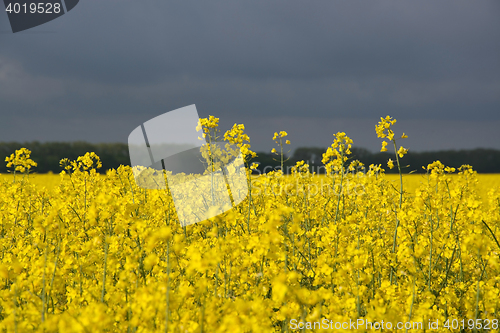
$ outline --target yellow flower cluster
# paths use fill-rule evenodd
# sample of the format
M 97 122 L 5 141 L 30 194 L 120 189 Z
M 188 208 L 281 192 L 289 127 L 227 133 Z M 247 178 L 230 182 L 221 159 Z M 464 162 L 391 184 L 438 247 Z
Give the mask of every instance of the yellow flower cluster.
M 201 140 L 206 139 L 208 135 L 208 142 L 212 142 L 217 141 L 219 137 L 218 136 L 219 132 L 218 128 L 219 118 L 213 117 L 215 116 L 210 115 L 209 118 L 204 118 L 200 119 L 196 128 L 196 132 L 202 130 L 202 138 L 198 138 Z
M 206 133 L 209 133 L 210 129 L 218 127 L 219 120 L 220 119 L 210 115 L 209 118 L 203 118 L 199 120 L 199 123 L 196 129 L 197 129 L 197 131 L 201 130 L 203 127 L 203 131 Z
M 248 135 L 244 133 L 245 127 L 243 124 L 236 124 L 224 134 L 224 140 L 228 141 L 231 144 L 238 146 L 245 161 L 247 161 L 252 158 L 256 157 L 257 155 L 256 153 L 250 150 L 250 139 Z
M 396 148 L 396 139 L 394 138 L 395 134 L 393 130 L 392 131 L 392 126 L 398 121 L 387 115 L 386 119 L 381 117 L 381 121 L 375 126 L 377 137 L 382 138 L 386 138 L 394 143 Z M 401 146 L 397 152 L 399 157 L 403 157 L 407 153 L 408 149 L 406 149 Z M 382 145 L 381 152 L 387 151 L 386 147 L 388 143 L 386 141 L 382 141 Z M 401 139 L 409 138 L 404 132 L 401 137 Z
M 102 167 L 102 164 L 99 157 L 93 152 L 89 152 L 82 156 L 78 157 L 76 161 L 71 161 L 67 158 L 60 160 L 60 166 L 64 168 L 64 172 L 71 172 L 71 170 L 75 171 L 80 170 L 85 171 L 93 169 L 98 169 Z
M 329 173 L 334 172 L 344 172 L 343 166 L 348 159 L 348 157 L 351 153 L 350 149 L 353 143 L 352 139 L 347 136 L 345 132 L 339 132 L 336 134 L 334 134 L 335 139 L 331 146 L 327 150 L 323 155 L 322 162 L 326 167 L 326 168 Z M 358 160 L 356 163 L 360 163 Z
M 12 154 L 8 157 L 5 158 L 5 162 L 7 162 L 7 167 L 10 168 L 12 167 L 14 172 L 18 171 L 22 173 L 29 172 L 32 167 L 36 167 L 37 163 L 30 159 L 31 151 L 25 148 L 20 148 L 22 149 L 17 150 Z
M 275 141 L 279 139 L 281 139 L 289 135 L 287 133 L 286 131 L 281 131 L 278 133 L 279 132 L 275 132 L 273 136 L 273 140 L 275 140 Z
M 272 148 L 271 153 L 278 155 L 280 158 L 280 169 L 283 174 L 283 172 L 284 162 L 288 160 L 289 159 L 285 159 L 284 144 L 288 145 L 292 143 L 288 140 L 285 140 L 285 142 L 283 142 L 284 140 L 283 139 L 289 135 L 286 131 L 280 131 L 279 133 L 275 132 L 273 136 L 273 141 L 278 145 L 280 150 L 279 152 L 274 148 Z
M 465 320 L 465 331 L 470 329 L 469 319 L 498 328 L 500 303 L 500 189 L 490 189 L 486 203 L 478 195 L 477 175 L 469 165 L 454 170 L 437 161 L 427 166 L 424 180 L 415 192 L 395 191 L 380 165 L 372 165 L 363 173 L 358 162 L 349 162 L 352 140 L 343 133 L 337 133 L 323 160 L 329 173 L 320 176 L 309 173 L 308 165 L 299 162 L 288 177 L 276 171 L 256 177 L 248 176 L 251 193 L 242 203 L 220 216 L 185 227 L 180 226 L 169 190 L 146 190 L 136 186 L 131 168 L 122 166 L 102 176 L 95 171 L 101 162 L 92 152 L 74 161 L 63 160 L 60 184 L 53 190 L 40 189 L 28 181 L 0 181 L 0 332 L 289 332 L 291 320 L 307 322 L 321 321 L 346 322 L 362 319 L 368 322 L 417 322 L 440 321 L 438 332 L 450 332 L 443 325 L 453 319 Z M 249 140 L 243 133 L 244 126 L 236 126 L 224 137 L 231 143 L 244 146 Z M 8 159 L 12 165 L 30 165 L 26 151 L 22 157 Z M 214 125 L 214 120 L 203 125 Z M 364 327 L 354 331 L 365 332 Z

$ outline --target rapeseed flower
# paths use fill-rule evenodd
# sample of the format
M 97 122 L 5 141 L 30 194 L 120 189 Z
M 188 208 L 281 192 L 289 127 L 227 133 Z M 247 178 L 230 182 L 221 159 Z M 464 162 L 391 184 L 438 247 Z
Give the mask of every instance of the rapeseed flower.
M 352 140 L 343 132 L 338 132 L 322 158 L 328 175 L 314 175 L 305 161 L 297 161 L 290 175 L 273 172 L 248 178 L 250 193 L 238 206 L 218 216 L 186 227 L 180 225 L 170 190 L 147 190 L 136 186 L 132 168 L 124 165 L 101 176 L 96 170 L 102 165 L 97 155 L 89 153 L 74 160 L 61 159 L 60 183 L 52 190 L 40 189 L 28 180 L 0 183 L 0 330 L 8 332 L 46 331 L 91 332 L 200 332 L 277 332 L 290 330 L 290 320 L 317 321 L 324 319 L 341 322 L 357 319 L 372 321 L 417 321 L 440 320 L 439 332 L 449 331 L 444 325 L 454 318 L 469 318 L 498 330 L 500 279 L 500 233 L 500 191 L 495 188 L 485 191 L 487 197 L 481 197 L 476 173 L 470 165 L 454 168 L 437 161 L 423 167 L 428 172 L 416 190 L 395 188 L 380 165 L 370 165 L 366 171 L 361 163 L 351 158 Z M 394 118 L 386 117 L 376 126 L 377 136 L 394 144 L 395 160 L 389 159 L 386 166 L 394 168 L 409 150 L 395 143 Z M 246 157 L 253 157 L 249 141 L 242 124 L 236 124 L 222 136 L 226 143 L 237 146 Z M 26 148 L 9 156 L 6 161 L 17 173 L 36 165 Z M 199 125 L 208 141 L 219 137 L 218 119 L 212 116 L 201 120 Z M 273 140 L 280 145 L 273 150 L 281 155 L 288 133 L 282 131 L 274 133 Z M 191 197 L 192 209 L 203 203 Z M 179 175 L 185 181 L 191 175 Z

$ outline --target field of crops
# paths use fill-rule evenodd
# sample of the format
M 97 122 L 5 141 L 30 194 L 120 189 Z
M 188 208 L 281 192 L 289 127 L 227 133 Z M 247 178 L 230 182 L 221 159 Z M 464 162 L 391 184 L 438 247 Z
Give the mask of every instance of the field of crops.
M 395 120 L 384 117 L 377 126 L 377 135 L 395 150 L 395 159 L 382 166 L 362 166 L 349 158 L 351 141 L 344 133 L 334 134 L 332 145 L 323 157 L 328 175 L 311 175 L 306 165 L 298 163 L 290 176 L 277 171 L 256 177 L 248 175 L 250 195 L 233 209 L 217 217 L 185 227 L 180 226 L 169 190 L 148 190 L 137 187 L 130 167 L 121 167 L 104 175 L 95 173 L 100 161 L 96 155 L 88 154 L 75 161 L 61 161 L 65 171 L 60 175 L 25 175 L 33 165 L 27 151 L 19 151 L 7 161 L 17 174 L 0 177 L 0 331 L 8 332 L 263 332 L 312 330 L 367 332 L 383 327 L 385 331 L 425 331 L 445 332 L 486 328 L 498 331 L 500 306 L 500 176 L 478 175 L 467 165 L 456 170 L 436 162 L 426 167 L 426 175 L 385 176 L 383 168 L 398 167 L 406 152 L 392 131 Z M 225 140 L 240 147 L 245 158 L 253 156 L 243 126 L 236 126 L 224 135 Z M 275 133 L 277 159 L 282 159 L 287 133 Z M 207 135 L 217 135 L 217 119 L 212 118 L 201 121 Z M 437 321 L 439 328 L 429 330 L 429 323 Z

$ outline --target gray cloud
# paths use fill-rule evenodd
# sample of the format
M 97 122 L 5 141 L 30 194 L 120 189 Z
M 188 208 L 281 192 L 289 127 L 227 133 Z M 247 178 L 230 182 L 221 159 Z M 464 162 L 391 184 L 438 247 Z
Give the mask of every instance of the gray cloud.
M 349 121 L 372 122 L 388 114 L 407 120 L 425 132 L 425 125 L 433 122 L 458 128 L 468 121 L 477 135 L 472 135 L 473 145 L 500 147 L 500 140 L 493 144 L 479 134 L 500 120 L 500 3 L 492 0 L 483 2 L 457 1 L 392 2 L 270 0 L 244 1 L 185 1 L 179 2 L 90 0 L 81 3 L 68 14 L 45 25 L 17 34 L 9 34 L 4 19 L 0 27 L 0 93 L 0 141 L 30 139 L 49 140 L 88 140 L 125 141 L 129 131 L 149 118 L 185 105 L 196 104 L 201 117 L 214 114 L 226 119 L 228 125 L 246 119 L 257 127 L 274 119 L 282 119 L 284 123 L 313 122 L 324 131 L 323 123 Z M 456 148 L 468 146 L 471 140 L 458 136 L 453 140 Z M 310 135 L 297 135 L 296 142 L 309 142 Z M 367 133 L 363 145 L 370 146 Z M 256 128 L 254 136 L 265 135 Z M 16 128 L 21 121 L 25 129 Z M 356 134 L 363 138 L 365 130 Z

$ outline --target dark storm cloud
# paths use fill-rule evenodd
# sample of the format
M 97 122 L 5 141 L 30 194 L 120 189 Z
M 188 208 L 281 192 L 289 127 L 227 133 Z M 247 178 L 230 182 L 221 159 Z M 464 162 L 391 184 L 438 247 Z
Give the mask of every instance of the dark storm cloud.
M 42 29 L 58 31 L 56 36 L 10 36 L 2 53 L 22 59 L 29 72 L 103 81 L 139 83 L 143 80 L 160 80 L 168 76 L 190 75 L 194 76 L 301 79 L 332 77 L 410 76 L 416 79 L 451 77 L 478 77 L 496 79 L 500 66 L 498 61 L 500 33 L 499 4 L 492 1 L 479 4 L 465 1 L 447 1 L 418 3 L 338 1 L 185 1 L 179 2 L 141 1 L 90 1 L 80 4 L 78 12 Z
M 387 114 L 406 119 L 498 121 L 500 117 L 500 2 L 430 1 L 418 2 L 372 1 L 235 0 L 229 1 L 107 1 L 87 0 L 63 17 L 40 27 L 18 34 L 0 33 L 0 112 L 4 119 L 27 119 L 44 118 L 48 129 L 51 123 L 82 124 L 76 119 L 93 118 L 97 127 L 118 115 L 121 129 L 90 136 L 120 142 L 136 124 L 161 113 L 196 102 L 201 116 L 215 114 L 234 122 L 249 115 L 256 117 L 307 117 L 317 119 L 354 118 L 375 120 Z M 50 137 L 38 131 L 37 138 Z M 4 121 L 0 128 L 12 128 Z M 8 140 L 3 133 L 0 140 Z M 3 22 L 0 29 L 7 30 Z

